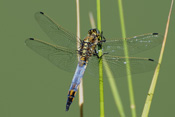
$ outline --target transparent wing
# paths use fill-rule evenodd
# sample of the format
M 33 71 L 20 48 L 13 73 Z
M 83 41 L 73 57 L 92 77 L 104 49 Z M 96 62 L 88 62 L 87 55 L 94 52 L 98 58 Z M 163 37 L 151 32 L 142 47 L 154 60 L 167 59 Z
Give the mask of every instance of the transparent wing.
M 71 72 L 73 71 L 74 72 L 78 63 L 77 60 L 77 52 L 76 50 L 72 50 L 64 47 L 52 45 L 48 43 L 41 41 L 37 39 L 31 38 L 30 38 L 25 41 L 25 42 L 27 46 L 40 55 L 47 59 L 52 63 L 58 67 L 59 68 L 66 71 Z
M 87 67 L 85 73 L 86 74 L 90 75 L 92 77 L 97 77 L 98 79 L 99 71 L 99 61 L 97 57 L 98 56 L 91 56 L 89 60 L 88 61 Z
M 131 38 L 126 38 L 127 45 L 129 53 L 129 55 L 131 55 L 139 53 L 150 49 L 161 44 L 163 39 L 163 36 L 157 33 L 149 33 L 147 34 L 146 34 L 135 36 Z M 123 43 L 124 39 L 116 39 L 114 40 L 106 39 L 106 41 L 107 42 L 103 43 L 103 50 L 104 52 L 108 52 L 110 54 L 120 56 L 124 56 L 124 50 Z
M 109 68 L 115 78 L 116 78 L 128 75 L 126 73 L 126 68 L 128 63 L 126 63 L 126 58 L 124 57 L 114 56 L 108 55 L 104 55 L 103 58 L 103 72 L 105 77 L 108 77 L 106 72 L 106 68 Z M 129 59 L 130 64 L 131 74 L 135 74 L 142 73 L 154 70 L 157 64 L 157 62 L 152 59 L 146 58 L 132 57 L 127 58 Z M 88 63 L 87 68 L 87 72 L 91 74 L 94 74 L 94 76 L 98 77 L 98 62 L 98 58 L 93 57 Z M 106 63 L 108 64 L 105 64 Z
M 126 69 L 128 62 L 127 64 L 126 59 L 125 57 L 113 56 L 104 56 L 103 59 L 104 57 L 103 61 L 106 61 L 107 65 L 105 64 L 104 63 L 104 67 L 107 67 L 103 69 L 106 69 L 109 65 L 110 70 L 114 76 L 115 77 L 119 77 L 128 75 L 126 73 Z M 129 59 L 131 74 L 135 74 L 142 73 L 154 70 L 157 64 L 158 63 L 153 60 L 154 59 L 145 58 L 131 57 L 127 58 Z
M 77 49 L 77 38 L 79 41 L 78 43 L 82 42 L 81 41 L 78 37 L 62 28 L 60 25 L 58 25 L 46 15 L 42 12 L 38 12 L 36 13 L 35 14 L 35 18 L 40 26 L 43 30 L 53 42 L 60 46 L 66 47 L 68 48 L 75 49 L 73 50 Z

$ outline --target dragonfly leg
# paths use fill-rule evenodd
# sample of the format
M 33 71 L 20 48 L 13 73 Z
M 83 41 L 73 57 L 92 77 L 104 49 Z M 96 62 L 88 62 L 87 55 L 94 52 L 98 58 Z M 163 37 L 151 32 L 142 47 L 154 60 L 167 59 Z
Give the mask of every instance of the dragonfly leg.
M 106 39 L 103 35 L 103 31 L 102 31 L 100 36 L 101 38 L 101 39 L 98 43 L 98 44 L 102 44 L 102 42 L 106 42 Z
M 102 38 L 101 42 L 106 42 L 106 39 L 103 35 L 103 31 L 101 31 L 101 40 Z
M 99 56 L 97 51 L 95 50 L 97 49 L 93 50 L 96 52 L 93 54 L 93 56 L 97 56 L 97 58 L 101 58 L 103 55 L 108 54 L 108 52 L 104 52 L 102 56 Z
M 110 54 L 108 52 L 104 52 L 102 56 L 106 54 Z
M 98 53 L 95 48 L 93 55 L 93 56 L 97 56 L 98 58 Z

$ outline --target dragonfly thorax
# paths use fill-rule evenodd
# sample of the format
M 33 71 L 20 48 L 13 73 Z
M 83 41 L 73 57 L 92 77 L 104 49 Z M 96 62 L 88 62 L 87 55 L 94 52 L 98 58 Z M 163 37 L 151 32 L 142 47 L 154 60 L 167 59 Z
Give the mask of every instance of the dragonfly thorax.
M 80 56 L 80 61 L 82 62 L 79 62 L 80 66 L 82 66 L 82 65 L 87 63 L 89 58 L 93 55 L 97 53 L 96 52 L 95 50 L 97 43 L 98 45 L 98 40 L 100 36 L 100 34 L 98 30 L 96 29 L 92 29 L 88 31 L 88 35 L 82 42 L 79 52 Z

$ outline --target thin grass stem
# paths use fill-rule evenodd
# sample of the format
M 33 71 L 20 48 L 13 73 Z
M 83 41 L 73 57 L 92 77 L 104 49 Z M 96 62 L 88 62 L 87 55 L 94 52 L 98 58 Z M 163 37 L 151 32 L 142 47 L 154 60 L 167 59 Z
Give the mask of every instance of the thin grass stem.
M 161 50 L 159 58 L 158 64 L 155 70 L 153 78 L 151 84 L 149 91 L 147 95 L 147 97 L 144 107 L 142 114 L 142 117 L 146 117 L 148 116 L 152 101 L 153 96 L 155 89 L 159 73 L 161 63 L 162 63 L 163 56 L 166 42 L 167 38 L 168 31 L 169 27 L 170 18 L 172 9 L 173 8 L 173 4 L 174 0 L 172 0 L 169 13 L 166 27 L 164 36 L 164 40 L 163 41 Z
M 127 64 L 126 64 L 126 68 L 128 83 L 129 93 L 130 101 L 130 105 L 132 116 L 132 117 L 136 117 L 136 111 L 135 106 L 134 93 L 132 84 L 132 80 L 130 66 L 128 56 L 128 52 L 127 43 L 124 39 L 124 51 L 126 59 L 126 63 L 129 63 Z M 122 4 L 122 0 L 118 0 L 119 12 L 120 16 L 121 28 L 122 32 L 122 36 L 125 40 L 126 36 L 126 33 L 124 20 L 123 9 Z
M 104 117 L 105 116 L 104 111 L 104 98 L 103 83 L 103 68 L 102 64 L 103 66 L 102 59 L 100 56 L 99 61 L 99 84 L 100 98 L 100 117 Z M 100 0 L 97 0 L 97 27 L 100 32 L 101 32 L 101 17 L 100 4 Z M 102 54 L 102 46 L 100 43 L 98 46 L 98 55 L 101 56 L 102 56 L 103 52 Z
M 120 115 L 120 117 L 125 117 L 124 109 L 123 108 L 122 101 L 121 101 L 118 89 L 114 79 L 114 76 L 113 76 L 111 71 L 110 68 L 105 60 L 105 57 L 103 57 L 103 63 L 105 67 L 104 67 L 108 77 L 108 79 L 111 89 L 115 102 L 116 105 Z
M 89 12 L 89 16 L 91 27 L 92 28 L 96 28 L 96 26 L 94 18 L 92 12 Z
M 79 86 L 79 103 L 80 113 L 80 117 L 83 117 L 83 106 L 84 102 L 83 89 L 83 80 L 81 77 L 81 82 Z M 77 18 L 77 37 L 79 37 L 80 39 L 80 13 L 79 4 L 79 0 L 76 0 L 76 4 Z M 79 49 L 80 45 L 79 43 L 79 39 L 77 38 L 77 51 Z M 79 60 L 79 55 L 77 55 L 77 59 Z

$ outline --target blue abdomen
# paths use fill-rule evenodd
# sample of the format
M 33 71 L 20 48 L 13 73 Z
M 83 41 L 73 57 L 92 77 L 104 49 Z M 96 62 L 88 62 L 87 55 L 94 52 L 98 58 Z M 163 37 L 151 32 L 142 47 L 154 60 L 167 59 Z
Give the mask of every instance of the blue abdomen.
M 84 72 L 86 68 L 86 65 L 81 66 L 78 64 L 73 78 L 72 81 L 69 91 L 68 96 L 66 107 L 66 111 L 68 111 L 70 106 L 73 101 L 77 91 L 82 78 L 83 78 Z

